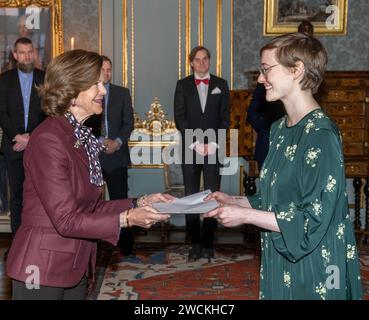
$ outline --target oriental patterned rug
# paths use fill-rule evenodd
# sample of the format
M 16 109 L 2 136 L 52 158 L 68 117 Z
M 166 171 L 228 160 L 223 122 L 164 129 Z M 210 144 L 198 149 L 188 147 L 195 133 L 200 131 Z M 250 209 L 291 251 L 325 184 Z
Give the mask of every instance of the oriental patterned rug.
M 136 256 L 123 257 L 119 251 L 112 248 L 104 251 L 103 260 L 111 262 L 105 264 L 100 261 L 97 271 L 97 281 L 88 299 L 109 300 L 254 300 L 258 299 L 260 255 L 256 248 L 247 248 L 243 245 L 217 244 L 214 258 L 210 263 L 206 259 L 201 259 L 195 262 L 188 262 L 187 257 L 190 247 L 186 245 L 165 245 L 158 243 L 147 244 L 139 243 L 136 247 Z M 360 250 L 360 258 L 364 295 L 364 300 L 369 300 L 369 246 L 362 246 Z
M 195 262 L 188 262 L 187 257 L 190 246 L 184 245 L 140 244 L 136 244 L 136 256 L 123 257 L 118 250 L 113 251 L 111 261 L 105 270 L 103 278 L 97 278 L 97 285 L 101 289 L 96 293 L 90 294 L 90 299 L 109 300 L 173 300 L 221 300 L 230 299 L 234 300 L 258 298 L 258 274 L 260 261 L 258 255 L 247 253 L 245 247 L 241 245 L 217 245 L 214 259 L 210 262 L 206 259 L 201 259 Z

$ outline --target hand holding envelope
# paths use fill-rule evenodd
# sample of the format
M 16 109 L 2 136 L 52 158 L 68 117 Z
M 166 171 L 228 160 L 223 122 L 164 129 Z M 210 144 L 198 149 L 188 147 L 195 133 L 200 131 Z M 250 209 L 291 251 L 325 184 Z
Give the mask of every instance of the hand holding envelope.
M 210 189 L 205 191 L 201 192 L 185 197 L 178 199 L 173 200 L 172 202 L 166 203 L 153 203 L 152 205 L 154 209 L 161 213 L 178 214 L 194 214 L 205 213 L 215 209 L 220 205 L 216 200 L 203 201 L 211 193 Z

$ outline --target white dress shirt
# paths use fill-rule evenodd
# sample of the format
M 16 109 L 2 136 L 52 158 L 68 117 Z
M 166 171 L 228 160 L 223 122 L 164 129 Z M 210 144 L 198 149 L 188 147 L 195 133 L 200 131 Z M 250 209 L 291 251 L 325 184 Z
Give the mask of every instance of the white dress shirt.
M 206 84 L 202 82 L 198 85 L 197 86 L 197 90 L 199 95 L 202 111 L 205 112 L 205 108 L 206 104 L 208 91 L 209 85 Z M 209 79 L 210 81 L 210 75 L 209 73 L 203 77 L 198 76 L 195 72 L 194 76 L 195 80 L 198 79 L 200 80 L 205 79 Z
M 206 84 L 202 82 L 201 81 L 199 85 L 197 85 L 197 90 L 199 95 L 202 111 L 205 112 L 205 108 L 207 100 L 208 91 L 209 87 L 209 84 Z M 206 74 L 204 77 L 200 77 L 198 74 L 194 73 L 194 76 L 195 80 L 198 79 L 200 80 L 205 79 L 209 79 L 210 82 L 210 73 Z M 190 149 L 194 149 L 196 146 L 196 145 L 200 143 L 199 141 L 196 141 L 189 146 Z M 217 148 L 218 148 L 218 145 L 214 142 L 209 143 L 213 145 Z

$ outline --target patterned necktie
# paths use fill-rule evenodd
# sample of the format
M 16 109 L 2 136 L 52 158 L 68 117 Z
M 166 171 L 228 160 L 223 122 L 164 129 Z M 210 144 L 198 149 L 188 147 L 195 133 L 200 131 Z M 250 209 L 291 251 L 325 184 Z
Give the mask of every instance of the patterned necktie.
M 101 117 L 101 136 L 105 138 L 107 133 L 105 119 L 105 97 L 103 97 L 102 103 L 102 107 L 103 111 Z

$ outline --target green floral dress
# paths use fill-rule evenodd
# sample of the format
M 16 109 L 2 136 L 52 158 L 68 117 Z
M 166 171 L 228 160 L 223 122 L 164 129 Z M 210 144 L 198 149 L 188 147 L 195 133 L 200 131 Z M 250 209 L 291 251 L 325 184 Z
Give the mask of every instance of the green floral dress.
M 271 129 L 270 150 L 260 173 L 260 193 L 248 198 L 253 208 L 275 213 L 280 232 L 262 232 L 261 243 L 262 251 L 260 277 L 260 299 L 362 299 L 362 292 L 360 271 L 353 229 L 349 214 L 344 165 L 340 133 L 336 126 L 321 110 L 317 109 L 309 113 L 293 127 L 286 127 L 286 116 L 274 123 Z

